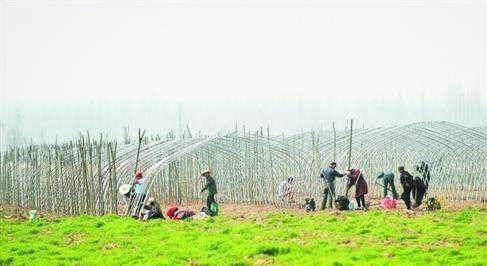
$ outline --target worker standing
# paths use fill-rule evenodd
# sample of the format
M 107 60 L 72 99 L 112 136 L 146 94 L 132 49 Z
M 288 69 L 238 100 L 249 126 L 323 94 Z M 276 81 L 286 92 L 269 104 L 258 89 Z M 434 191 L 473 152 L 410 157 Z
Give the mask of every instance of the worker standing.
M 321 210 L 324 210 L 328 205 L 328 208 L 332 208 L 333 202 L 334 202 L 335 192 L 335 181 L 336 177 L 343 177 L 344 175 L 345 174 L 341 174 L 335 170 L 336 166 L 337 166 L 336 162 L 331 162 L 329 166 L 321 171 L 320 177 L 323 178 L 324 183 L 323 202 L 322 200 Z
M 133 192 L 131 196 L 130 204 L 133 209 L 132 217 L 137 218 L 139 218 L 140 212 L 141 209 L 145 200 L 146 195 L 145 186 L 146 178 L 143 178 L 142 172 L 138 171 L 137 173 L 136 171 L 135 177 L 132 184 L 132 190 Z
M 400 166 L 399 165 L 398 170 L 400 174 L 400 181 L 403 188 L 403 192 L 401 197 L 404 201 L 408 210 L 412 209 L 411 208 L 411 193 L 413 186 L 413 178 L 411 174 L 409 172 L 405 171 L 404 166 Z
M 354 197 L 355 197 L 357 203 L 358 209 L 366 210 L 368 208 L 367 207 L 365 203 L 365 196 L 368 192 L 368 186 L 361 171 L 358 169 L 351 169 L 347 175 L 348 179 L 347 187 L 346 192 L 347 196 L 349 189 L 353 186 L 355 186 L 355 193 Z
M 428 189 L 431 176 L 430 172 L 430 168 L 428 164 L 424 161 L 423 160 L 418 168 L 418 170 L 422 175 L 422 179 L 426 190 Z
M 204 187 L 202 188 L 201 192 L 203 192 L 206 190 L 208 191 L 207 202 L 207 208 L 208 210 L 212 210 L 212 204 L 217 205 L 215 198 L 217 191 L 216 183 L 214 179 L 211 175 L 211 170 L 207 170 L 203 172 L 200 175 L 206 178 L 206 182 Z

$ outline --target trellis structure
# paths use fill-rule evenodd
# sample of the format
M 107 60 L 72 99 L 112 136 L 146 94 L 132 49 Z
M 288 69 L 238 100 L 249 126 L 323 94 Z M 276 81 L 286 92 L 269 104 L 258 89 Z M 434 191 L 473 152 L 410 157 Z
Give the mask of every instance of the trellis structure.
M 336 157 L 339 170 L 344 171 L 348 164 L 349 130 L 337 131 L 335 139 L 332 131 L 312 131 L 290 136 L 272 135 L 269 129 L 254 131 L 236 131 L 214 136 L 201 136 L 177 139 L 171 134 L 164 138 L 159 136 L 143 138 L 138 167 L 147 178 L 145 190 L 148 195 L 156 197 L 160 202 L 181 204 L 192 203 L 203 198 L 200 191 L 203 180 L 199 175 L 200 171 L 207 168 L 211 169 L 218 185 L 218 198 L 219 202 L 269 204 L 274 201 L 276 187 L 279 182 L 290 176 L 296 177 L 295 189 L 298 202 L 308 196 L 319 198 L 323 189 L 321 181 L 317 178 L 320 170 Z M 101 214 L 118 211 L 123 205 L 123 197 L 117 195 L 117 188 L 122 184 L 132 182 L 138 145 L 133 143 L 123 144 L 113 140 L 107 141 L 101 136 L 95 139 L 86 134 L 69 143 L 50 145 L 32 145 L 25 147 L 14 147 L 1 154 L 0 197 L 1 204 L 11 204 L 64 214 L 90 213 Z M 447 199 L 487 201 L 487 134 L 483 131 L 445 122 L 427 122 L 401 126 L 353 130 L 351 165 L 362 169 L 368 181 L 372 195 L 378 195 L 381 190 L 374 184 L 377 173 L 387 169 L 394 170 L 402 164 L 415 175 L 414 166 L 423 160 L 431 165 L 430 195 L 441 196 Z M 343 193 L 345 182 L 343 178 L 337 190 Z

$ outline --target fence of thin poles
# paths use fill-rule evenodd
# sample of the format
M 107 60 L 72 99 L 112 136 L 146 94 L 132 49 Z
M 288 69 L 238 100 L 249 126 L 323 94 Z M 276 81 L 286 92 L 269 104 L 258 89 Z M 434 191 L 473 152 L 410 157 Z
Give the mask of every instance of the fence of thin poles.
M 236 128 L 233 132 L 214 136 L 193 136 L 189 134 L 178 137 L 173 134 L 147 137 L 140 131 L 138 140 L 115 141 L 102 136 L 93 137 L 88 134 L 81 134 L 74 140 L 61 144 L 48 144 L 13 147 L 1 154 L 0 185 L 0 203 L 8 204 L 66 215 L 85 213 L 99 215 L 107 213 L 133 214 L 134 208 L 126 209 L 127 200 L 117 192 L 120 185 L 132 183 L 134 172 L 140 169 L 146 179 L 143 191 L 146 196 L 134 199 L 132 206 L 137 206 L 151 196 L 161 203 L 183 205 L 202 201 L 203 195 L 200 191 L 204 181 L 198 174 L 205 169 L 211 169 L 218 186 L 217 200 L 222 203 L 272 204 L 275 200 L 278 183 L 292 176 L 295 180 L 294 186 L 296 201 L 300 202 L 307 197 L 321 198 L 324 183 L 318 178 L 321 169 L 333 161 L 337 162 L 339 171 L 343 172 L 350 168 L 361 168 L 369 185 L 369 196 L 380 196 L 382 188 L 376 184 L 376 177 L 380 171 L 390 170 L 397 173 L 397 167 L 402 165 L 414 175 L 420 175 L 413 167 L 423 161 L 427 162 L 431 168 L 430 196 L 441 197 L 447 200 L 480 201 L 485 203 L 487 192 L 487 135 L 484 131 L 444 122 L 428 122 L 402 126 L 367 129 L 354 129 L 351 122 L 346 130 L 336 130 L 332 124 L 329 130 L 312 131 L 290 136 L 271 134 L 269 127 L 251 131 Z M 337 181 L 337 194 L 344 194 L 346 178 Z M 399 186 L 398 178 L 394 181 Z

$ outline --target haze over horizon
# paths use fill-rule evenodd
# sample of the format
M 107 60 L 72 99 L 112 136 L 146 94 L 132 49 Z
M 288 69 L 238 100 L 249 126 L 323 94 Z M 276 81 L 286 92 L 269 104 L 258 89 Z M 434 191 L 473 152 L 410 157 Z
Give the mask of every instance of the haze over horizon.
M 74 2 L 70 4 L 9 2 L 1 2 L 2 57 L 1 106 L 2 143 L 12 129 L 20 128 L 23 137 L 40 141 L 51 141 L 57 136 L 64 138 L 73 137 L 80 131 L 104 132 L 120 136 L 124 127 L 145 128 L 154 133 L 189 125 L 191 129 L 213 133 L 234 127 L 235 123 L 253 128 L 270 125 L 274 132 L 298 132 L 302 129 L 319 128 L 335 121 L 342 127 L 346 119 L 353 118 L 361 125 L 370 127 L 433 120 L 446 120 L 470 126 L 487 126 L 487 87 L 486 83 L 487 41 L 487 6 L 486 2 L 466 3 L 382 3 L 366 2 L 362 4 L 331 2 L 325 4 L 313 2 L 301 5 L 278 2 L 227 4 L 215 2 L 140 4 L 116 2 L 103 4 Z

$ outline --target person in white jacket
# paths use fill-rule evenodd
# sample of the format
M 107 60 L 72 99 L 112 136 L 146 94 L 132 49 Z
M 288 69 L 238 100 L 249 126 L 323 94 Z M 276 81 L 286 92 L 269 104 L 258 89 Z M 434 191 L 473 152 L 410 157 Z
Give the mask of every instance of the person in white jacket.
M 292 202 L 293 198 L 293 192 L 292 187 L 293 181 L 293 177 L 289 177 L 288 179 L 283 181 L 279 183 L 277 191 L 277 195 L 279 202 L 280 205 L 283 205 L 286 201 L 288 202 Z

